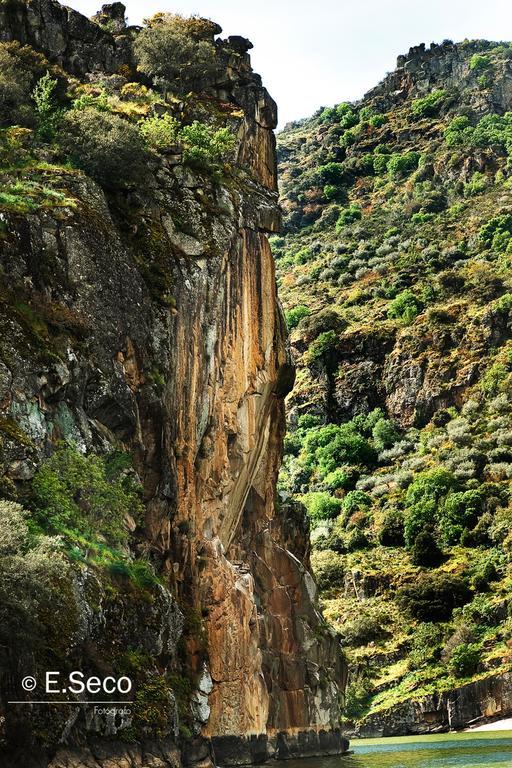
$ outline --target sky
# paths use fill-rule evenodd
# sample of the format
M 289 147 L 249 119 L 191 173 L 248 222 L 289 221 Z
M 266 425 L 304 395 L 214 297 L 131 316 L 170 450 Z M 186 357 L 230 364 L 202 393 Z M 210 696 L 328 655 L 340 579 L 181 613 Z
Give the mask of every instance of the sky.
M 251 54 L 254 69 L 262 75 L 265 85 L 278 103 L 281 128 L 289 121 L 309 116 L 320 107 L 357 99 L 395 68 L 397 56 L 416 44 L 479 38 L 494 40 L 512 39 L 512 3 L 508 0 L 142 0 L 125 0 L 129 23 L 134 24 L 158 11 L 172 11 L 186 15 L 197 14 L 217 21 L 223 28 L 223 36 L 237 34 L 249 38 L 255 46 Z M 66 4 L 90 16 L 100 8 L 101 0 L 67 0 Z

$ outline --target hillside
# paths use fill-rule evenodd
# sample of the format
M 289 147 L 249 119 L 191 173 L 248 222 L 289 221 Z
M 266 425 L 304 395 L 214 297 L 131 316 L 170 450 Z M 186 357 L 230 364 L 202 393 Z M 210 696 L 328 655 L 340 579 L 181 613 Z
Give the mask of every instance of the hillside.
M 512 47 L 506 43 L 444 41 L 443 45 L 419 46 L 397 60 L 397 68 L 358 103 L 325 108 L 312 117 L 286 127 L 277 140 L 285 234 L 272 238 L 281 299 L 285 307 L 298 383 L 288 401 L 289 431 L 280 488 L 281 498 L 304 502 L 313 525 L 313 561 L 326 615 L 342 637 L 350 668 L 345 715 L 347 729 L 364 734 L 400 734 L 444 729 L 512 711 L 512 510 L 510 492 L 512 459 Z

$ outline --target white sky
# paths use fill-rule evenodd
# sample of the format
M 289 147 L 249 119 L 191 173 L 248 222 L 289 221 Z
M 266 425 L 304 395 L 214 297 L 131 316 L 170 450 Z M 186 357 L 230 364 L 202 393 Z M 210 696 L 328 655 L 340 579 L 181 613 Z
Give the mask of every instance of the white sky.
M 308 116 L 321 106 L 359 98 L 395 67 L 396 56 L 407 51 L 413 45 L 446 39 L 482 38 L 494 40 L 512 39 L 512 3 L 508 0 L 142 0 L 125 0 L 129 23 L 140 23 L 141 19 L 158 11 L 172 11 L 188 15 L 196 13 L 217 21 L 223 28 L 223 35 L 238 34 L 250 38 L 256 48 L 251 52 L 254 69 L 261 74 L 268 89 L 279 105 L 281 126 L 290 120 Z M 90 16 L 99 9 L 102 0 L 68 0 L 66 4 Z

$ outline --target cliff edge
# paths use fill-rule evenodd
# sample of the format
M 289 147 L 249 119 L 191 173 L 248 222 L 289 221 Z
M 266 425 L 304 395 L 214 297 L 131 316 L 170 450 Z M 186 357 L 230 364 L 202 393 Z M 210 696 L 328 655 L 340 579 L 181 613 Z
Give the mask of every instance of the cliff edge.
M 17 67 L 27 79 L 29 99 L 3 114 L 0 264 L 0 409 L 2 514 L 9 531 L 25 531 L 23 547 L 35 564 L 28 575 L 20 566 L 16 549 L 0 552 L 1 592 L 17 583 L 9 598 L 21 621 L 5 626 L 0 669 L 3 763 L 43 766 L 172 765 L 248 764 L 269 758 L 340 752 L 339 701 L 344 678 L 338 640 L 319 614 L 310 569 L 307 524 L 300 506 L 275 503 L 275 489 L 285 427 L 284 400 L 294 381 L 267 236 L 279 230 L 275 146 L 276 106 L 251 68 L 245 38 L 219 39 L 216 25 L 196 19 L 188 25 L 164 14 L 147 26 L 156 36 L 173 24 L 209 59 L 204 75 L 195 72 L 180 90 L 140 73 L 134 52 L 141 29 L 125 27 L 123 5 L 104 6 L 93 22 L 51 0 L 14 1 L 0 5 L 0 68 Z M 39 681 L 48 669 L 99 676 L 122 674 L 134 682 L 129 705 L 118 710 L 77 703 L 61 692 L 62 706 L 25 704 L 34 697 L 21 690 L 21 678 L 30 674 Z M 23 591 L 32 578 L 45 585 L 38 596 Z M 186 78 L 185 64 L 175 81 Z

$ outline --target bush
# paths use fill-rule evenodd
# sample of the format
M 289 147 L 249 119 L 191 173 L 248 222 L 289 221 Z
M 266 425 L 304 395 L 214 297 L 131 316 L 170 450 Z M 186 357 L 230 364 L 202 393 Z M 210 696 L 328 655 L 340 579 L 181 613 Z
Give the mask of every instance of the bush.
M 195 120 L 191 125 L 183 127 L 178 135 L 183 146 L 184 154 L 184 162 L 199 169 L 212 170 L 218 169 L 219 163 L 226 161 L 234 150 L 236 141 L 235 137 L 228 128 L 217 129 Z
M 193 17 L 189 19 L 173 14 L 161 14 L 150 21 L 148 26 L 140 31 L 134 42 L 134 52 L 138 70 L 152 78 L 156 86 L 162 85 L 165 93 L 170 88 L 181 94 L 196 89 L 204 81 L 213 81 L 219 70 L 219 64 L 215 47 L 212 41 L 213 35 L 217 30 L 214 24 L 205 20 Z
M 325 475 L 344 465 L 370 464 L 376 461 L 376 453 L 367 440 L 359 434 L 351 424 L 333 425 L 322 427 L 308 434 L 304 442 L 304 457 L 306 462 L 312 469 L 317 468 L 321 474 Z
M 323 520 L 334 519 L 339 515 L 341 508 L 341 500 L 326 492 L 312 492 L 305 495 L 303 500 L 307 510 L 308 516 L 313 520 Z
M 482 510 L 482 495 L 480 491 L 470 490 L 465 492 L 460 492 L 450 493 L 446 499 L 439 516 L 440 517 L 439 524 L 443 539 L 446 545 L 453 545 L 459 543 L 464 530 L 468 528 L 472 528 L 476 522 L 479 514 Z
M 168 113 L 161 117 L 155 116 L 142 121 L 140 125 L 140 132 L 147 144 L 154 149 L 159 150 L 164 150 L 177 143 L 179 138 L 180 123 Z
M 361 219 L 362 217 L 362 212 L 360 207 L 352 203 L 348 208 L 343 208 L 340 212 L 336 224 L 336 231 L 338 232 L 344 227 Z
M 434 117 L 438 114 L 440 109 L 447 97 L 447 92 L 444 90 L 436 90 L 422 98 L 417 99 L 412 102 L 412 112 L 414 117 L 418 119 L 428 117 Z
M 79 111 L 73 110 L 64 115 L 60 138 L 61 143 L 76 165 L 105 187 L 113 187 L 140 182 L 146 175 L 151 156 L 145 147 L 138 128 L 114 114 L 100 112 L 91 108 Z
M 404 514 L 399 510 L 393 509 L 385 514 L 381 527 L 378 534 L 378 539 L 380 544 L 387 547 L 399 547 L 404 545 Z
M 340 163 L 330 162 L 319 167 L 318 172 L 321 183 L 335 185 L 333 186 L 338 187 L 343 183 L 344 175 L 343 165 Z
M 453 649 L 449 662 L 449 668 L 456 676 L 462 678 L 472 676 L 477 670 L 481 660 L 481 648 L 477 643 L 470 644 L 462 644 Z
M 479 240 L 487 247 L 498 253 L 502 253 L 506 251 L 512 238 L 512 214 L 503 214 L 492 219 L 479 230 Z
M 307 306 L 303 305 L 299 305 L 285 312 L 285 316 L 288 328 L 291 330 L 295 329 L 303 318 L 308 316 L 311 314 L 311 310 Z
M 423 574 L 415 583 L 400 589 L 397 594 L 397 598 L 403 610 L 407 611 L 413 618 L 426 622 L 449 621 L 454 609 L 468 603 L 471 598 L 471 593 L 467 584 L 462 578 L 448 574 Z
M 389 318 L 402 320 L 407 323 L 412 322 L 422 309 L 422 304 L 419 298 L 410 290 L 406 289 L 395 297 L 389 306 L 387 314 Z
M 399 436 L 393 424 L 390 420 L 381 417 L 375 424 L 372 431 L 372 436 L 375 447 L 378 451 L 381 451 L 392 446 L 397 440 Z
M 385 610 L 381 609 L 364 608 L 362 605 L 358 616 L 342 626 L 341 633 L 346 643 L 354 647 L 357 647 L 386 638 L 389 634 L 385 626 L 389 619 Z
M 355 513 L 355 512 L 368 509 L 372 504 L 372 498 L 364 492 L 359 490 L 349 491 L 342 502 L 342 508 L 345 520 Z
M 13 658 L 29 658 L 40 640 L 43 629 L 39 615 L 41 607 L 51 608 L 53 622 L 59 619 L 58 607 L 62 600 L 60 579 L 69 579 L 68 566 L 59 549 L 59 541 L 30 533 L 28 512 L 17 504 L 0 500 L 0 669 L 3 675 L 12 664 Z
M 440 627 L 432 623 L 420 623 L 414 633 L 411 645 L 411 650 L 408 656 L 411 668 L 418 668 L 428 663 L 438 660 L 441 650 L 441 645 L 443 633 Z
M 33 99 L 35 103 L 35 109 L 38 121 L 38 133 L 40 137 L 45 140 L 50 140 L 54 138 L 56 133 L 58 123 L 61 117 L 62 113 L 57 107 L 55 99 L 55 91 L 58 84 L 57 79 L 51 77 L 49 70 L 37 83 L 32 94 Z
M 324 591 L 342 587 L 344 580 L 344 574 L 343 559 L 337 552 L 328 549 L 317 552 L 314 552 L 312 556 L 312 566 L 316 582 L 320 591 Z
M 422 530 L 415 539 L 411 552 L 411 559 L 414 565 L 428 567 L 436 567 L 441 562 L 443 555 L 438 545 L 435 537 L 432 531 L 428 530 Z
M 28 45 L 22 46 L 17 42 L 0 42 L 0 123 L 6 125 L 19 124 L 32 126 L 34 121 L 33 102 L 31 98 L 34 86 L 39 79 L 43 77 L 49 66 L 47 60 Z M 64 89 L 65 83 L 64 77 L 59 76 L 59 96 Z
M 491 60 L 489 56 L 480 54 L 474 54 L 470 60 L 470 70 L 476 72 L 481 72 L 487 70 L 491 65 Z
M 308 363 L 313 363 L 321 359 L 329 352 L 335 349 L 338 339 L 336 332 L 331 330 L 319 334 L 317 338 L 311 343 L 307 352 L 306 359 Z
M 73 536 L 73 531 L 87 536 L 102 535 L 114 546 L 127 541 L 128 534 L 125 522 L 128 515 L 136 520 L 141 517 L 143 509 L 138 485 L 131 475 L 119 471 L 109 472 L 108 457 L 102 458 L 93 455 L 85 456 L 72 447 L 63 445 L 48 459 L 41 464 L 33 480 L 32 489 L 35 505 L 41 525 L 55 532 Z
M 395 153 L 391 155 L 387 164 L 387 169 L 391 178 L 397 180 L 407 176 L 418 167 L 420 156 L 418 152 L 413 151 L 401 154 Z
M 346 689 L 345 696 L 345 706 L 343 712 L 345 718 L 352 720 L 359 720 L 365 713 L 369 706 L 372 694 L 372 688 L 371 681 L 359 678 L 349 682 Z

